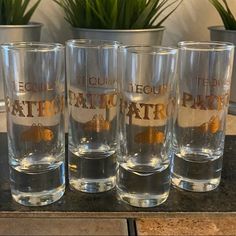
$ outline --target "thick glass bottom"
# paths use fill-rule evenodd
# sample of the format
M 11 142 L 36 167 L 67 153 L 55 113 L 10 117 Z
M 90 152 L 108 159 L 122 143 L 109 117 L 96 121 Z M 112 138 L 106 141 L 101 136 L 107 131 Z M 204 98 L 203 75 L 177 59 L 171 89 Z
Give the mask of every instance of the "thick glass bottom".
M 188 179 L 178 175 L 174 173 L 172 173 L 172 182 L 173 186 L 184 190 L 196 192 L 206 192 L 211 191 L 215 189 L 219 186 L 221 178 L 220 177 L 212 179 L 201 180 L 193 179 Z
M 78 190 L 82 192 L 89 193 L 96 193 L 105 192 L 110 190 L 114 188 L 116 183 L 116 178 L 114 177 L 115 176 L 104 179 L 84 179 L 86 178 L 81 179 L 71 178 L 70 181 L 70 186 L 72 190 Z
M 5 103 L 4 99 L 3 102 L 1 99 L 0 101 L 0 113 L 2 113 L 6 112 Z
M 234 115 L 236 115 L 236 102 L 234 102 L 230 101 L 229 106 L 228 113 Z
M 150 207 L 155 207 L 163 203 L 167 200 L 169 193 L 169 191 L 159 195 L 143 194 L 134 194 L 128 193 L 123 191 L 117 187 L 117 190 L 118 198 L 124 202 L 132 206 L 137 207 L 149 208 Z
M 117 165 L 116 162 L 116 152 L 87 152 L 84 154 L 79 154 L 78 149 L 69 152 L 69 180 L 70 186 L 72 190 L 78 190 L 82 192 L 89 193 L 96 193 L 105 192 L 110 190 L 115 187 L 116 177 L 115 177 Z
M 132 206 L 139 207 L 154 207 L 163 203 L 167 198 L 169 193 L 170 183 L 170 172 L 169 163 L 163 165 L 161 169 L 156 170 L 147 165 L 137 165 L 134 170 L 130 168 L 125 164 L 120 164 L 118 169 L 117 176 L 117 192 L 120 199 Z
M 60 199 L 63 195 L 65 191 L 65 186 L 64 184 L 59 187 L 55 189 L 49 191 L 35 192 L 21 192 L 15 189 L 12 189 L 11 191 L 13 199 L 17 202 L 23 205 L 28 206 L 41 206 L 48 205 L 55 202 Z
M 210 191 L 218 187 L 221 178 L 222 162 L 222 156 L 211 158 L 205 154 L 200 153 L 196 154 L 193 153 L 183 156 L 179 154 L 174 154 L 172 161 L 172 168 L 171 172 L 172 184 L 176 187 L 189 191 L 200 192 L 205 192 Z
M 41 206 L 50 204 L 60 199 L 63 195 L 65 191 L 65 186 L 64 163 L 60 162 L 49 168 L 48 169 L 48 165 L 43 166 L 43 165 L 33 165 L 26 171 L 22 170 L 21 166 L 13 167 L 15 166 L 10 166 L 10 177 L 11 191 L 13 199 L 17 202 L 23 205 L 28 206 Z

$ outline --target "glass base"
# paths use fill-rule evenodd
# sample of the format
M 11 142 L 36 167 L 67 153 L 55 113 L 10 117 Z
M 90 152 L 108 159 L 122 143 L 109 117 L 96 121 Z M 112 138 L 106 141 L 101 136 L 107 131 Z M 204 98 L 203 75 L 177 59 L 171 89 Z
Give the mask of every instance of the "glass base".
M 232 115 L 236 115 L 236 102 L 234 102 L 230 101 L 229 106 L 228 113 Z
M 5 101 L 6 100 L 2 99 L 4 100 L 0 99 L 0 113 L 2 113 L 6 112 Z
M 70 181 L 70 186 L 72 190 L 78 190 L 82 192 L 89 193 L 96 193 L 105 192 L 110 190 L 114 188 L 116 183 L 116 179 L 115 177 L 111 177 L 109 178 L 97 180 L 93 179 L 77 179 L 71 178 Z
M 55 202 L 60 199 L 63 195 L 65 191 L 65 186 L 64 184 L 59 187 L 50 191 L 34 192 L 22 192 L 15 190 L 11 190 L 12 196 L 15 201 L 23 205 L 28 206 L 41 206 L 48 205 Z
M 173 186 L 184 190 L 196 192 L 206 192 L 211 191 L 215 189 L 219 186 L 221 178 L 221 177 L 216 178 L 212 179 L 200 180 L 192 179 L 188 179 L 178 175 L 174 173 L 172 173 L 172 182 Z
M 149 208 L 150 207 L 155 207 L 163 203 L 167 200 L 169 193 L 169 191 L 164 193 L 164 194 L 159 195 L 143 194 L 133 194 L 125 192 L 118 188 L 117 189 L 118 198 L 124 202 L 132 206 L 137 207 Z

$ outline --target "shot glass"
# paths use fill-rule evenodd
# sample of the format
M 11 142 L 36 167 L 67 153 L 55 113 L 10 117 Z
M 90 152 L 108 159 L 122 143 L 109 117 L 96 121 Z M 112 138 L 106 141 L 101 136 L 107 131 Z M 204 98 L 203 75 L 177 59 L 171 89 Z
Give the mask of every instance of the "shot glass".
M 7 117 L 8 150 L 10 170 L 10 184 L 12 197 L 18 203 L 29 206 L 40 206 L 49 204 L 54 202 L 61 198 L 65 190 L 64 161 L 64 83 L 64 47 L 59 44 L 33 43 L 18 43 L 3 44 L 1 47 L 1 53 L 3 64 L 3 73 L 5 85 L 5 97 Z
M 116 162 L 117 150 L 117 106 L 118 102 L 117 87 L 117 51 L 119 44 L 116 42 L 93 40 L 82 40 L 68 40 L 66 49 L 67 61 L 68 97 L 69 121 L 69 180 L 71 188 L 77 190 L 88 193 L 104 192 L 112 189 L 115 185 L 115 178 L 117 166 Z
M 179 42 L 179 75 L 177 97 L 177 110 L 174 125 L 173 146 L 172 181 L 173 185 L 182 189 L 198 192 L 203 192 L 213 190 L 219 185 L 221 177 L 223 150 L 224 150 L 225 128 L 226 117 L 228 108 L 231 78 L 233 63 L 234 47 L 231 43 L 217 42 Z
M 173 48 L 152 46 L 129 46 L 127 47 L 121 47 L 119 61 L 120 74 L 122 78 L 120 88 L 121 103 L 120 106 L 120 148 L 118 158 L 119 165 L 117 176 L 117 192 L 120 199 L 133 206 L 140 207 L 154 207 L 164 202 L 168 197 L 170 186 L 170 171 L 172 112 L 173 100 L 172 94 L 175 84 L 175 79 L 177 59 L 177 49 Z

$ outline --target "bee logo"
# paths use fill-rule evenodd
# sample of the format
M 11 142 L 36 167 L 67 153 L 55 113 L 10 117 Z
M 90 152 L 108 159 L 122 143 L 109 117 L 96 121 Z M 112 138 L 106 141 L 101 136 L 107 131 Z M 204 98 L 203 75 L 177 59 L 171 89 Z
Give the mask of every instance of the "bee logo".
M 207 133 L 209 131 L 213 134 L 214 134 L 218 131 L 219 131 L 221 126 L 219 117 L 217 116 L 212 116 L 209 121 L 210 122 L 206 122 L 200 125 L 199 128 L 202 133 Z
M 135 141 L 136 143 L 147 144 L 160 144 L 164 143 L 165 137 L 164 133 L 160 131 L 156 131 L 154 128 L 150 127 L 149 127 L 144 131 L 142 132 L 137 134 L 135 137 Z
M 104 118 L 101 114 L 97 115 L 97 114 L 93 116 L 92 120 L 89 121 L 84 124 L 84 130 L 87 131 L 99 132 L 104 131 L 108 131 L 110 128 L 110 122 L 104 119 Z
M 53 131 L 47 128 L 44 128 L 42 124 L 38 123 L 40 124 L 36 125 L 35 122 L 28 130 L 24 131 L 21 135 L 21 140 L 27 142 L 31 142 L 38 143 L 42 141 L 48 142 L 53 140 L 54 136 Z

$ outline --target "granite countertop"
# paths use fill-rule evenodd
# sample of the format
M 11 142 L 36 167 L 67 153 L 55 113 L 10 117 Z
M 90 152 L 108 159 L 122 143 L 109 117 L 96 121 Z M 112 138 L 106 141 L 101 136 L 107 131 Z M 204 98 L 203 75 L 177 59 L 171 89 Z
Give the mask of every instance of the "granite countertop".
M 42 216 L 75 217 L 113 217 L 117 218 L 150 217 L 160 214 L 196 213 L 200 212 L 217 213 L 219 212 L 236 213 L 236 186 L 235 182 L 236 178 L 236 149 L 234 148 L 236 145 L 236 136 L 226 136 L 224 159 L 223 163 L 222 180 L 220 185 L 216 190 L 205 193 L 195 193 L 178 190 L 172 187 L 170 193 L 168 200 L 163 204 L 157 207 L 151 208 L 138 208 L 127 205 L 117 200 L 115 190 L 112 190 L 106 193 L 94 194 L 86 194 L 71 190 L 67 188 L 65 195 L 57 202 L 48 206 L 38 207 L 24 207 L 12 200 L 10 190 L 8 177 L 6 133 L 0 133 L 0 157 L 0 216 L 12 217 L 13 216 Z
M 235 126 L 236 117 L 229 115 L 228 120 L 227 133 L 231 135 L 226 135 L 225 149 L 223 163 L 222 180 L 220 185 L 216 190 L 206 193 L 192 193 L 171 188 L 170 195 L 167 201 L 158 207 L 145 209 L 132 207 L 120 202 L 116 197 L 115 190 L 104 193 L 91 195 L 72 191 L 68 188 L 62 199 L 52 205 L 41 207 L 28 207 L 22 206 L 12 200 L 9 186 L 7 160 L 7 148 L 6 133 L 0 133 L 0 209 L 0 236 L 1 234 L 1 229 L 7 219 L 14 219 L 17 223 L 22 217 L 29 220 L 51 218 L 52 222 L 55 218 L 61 221 L 78 219 L 81 220 L 88 218 L 96 219 L 98 221 L 102 218 L 106 221 L 111 218 L 123 220 L 126 218 L 137 218 L 137 229 L 138 235 L 189 235 L 191 228 L 196 233 L 198 228 L 200 233 L 191 235 L 204 235 L 200 232 L 209 232 L 205 235 L 236 235 L 236 157 L 236 135 L 236 124 Z M 119 235 L 127 235 L 126 223 L 122 221 L 115 222 L 107 223 L 116 226 L 120 224 L 122 225 Z M 210 234 L 209 231 L 201 231 L 200 222 L 203 222 L 202 227 L 207 227 L 208 230 L 212 229 L 216 234 Z M 181 230 L 179 234 L 173 234 L 173 227 Z M 222 231 L 227 232 L 226 227 L 231 234 L 220 234 Z

